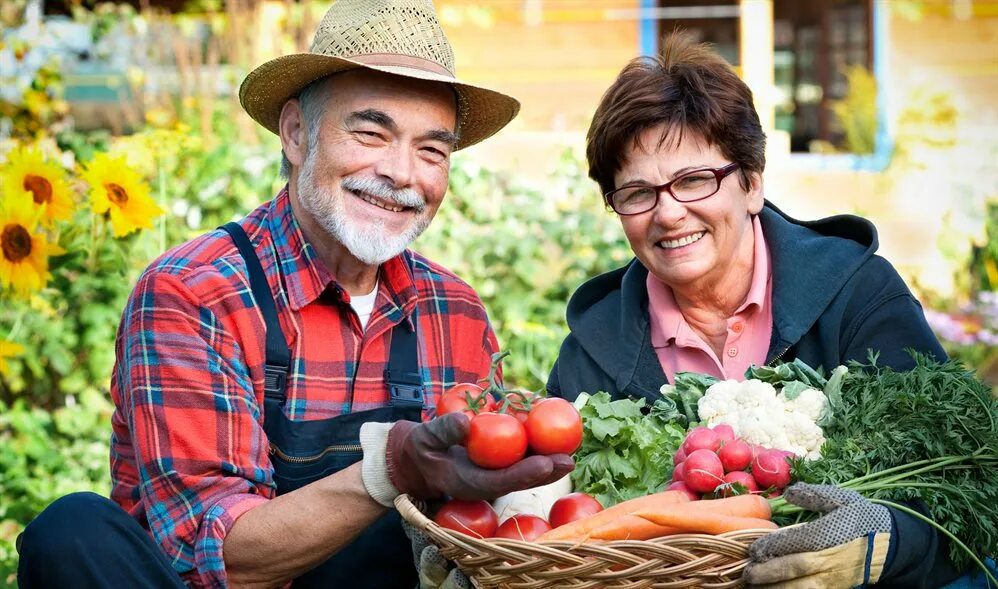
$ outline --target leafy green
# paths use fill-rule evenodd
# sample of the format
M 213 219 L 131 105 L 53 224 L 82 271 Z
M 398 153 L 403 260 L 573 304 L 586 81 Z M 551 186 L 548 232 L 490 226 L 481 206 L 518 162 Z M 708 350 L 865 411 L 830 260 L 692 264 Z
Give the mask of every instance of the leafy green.
M 606 507 L 628 499 L 660 491 L 666 486 L 672 475 L 672 457 L 679 447 L 685 435 L 685 429 L 675 421 L 680 415 L 674 403 L 658 401 L 648 409 L 644 399 L 634 400 L 627 399 L 613 400 L 605 391 L 591 395 L 584 393 L 575 402 L 583 420 L 584 434 L 581 446 L 575 454 L 576 467 L 571 476 L 575 489 L 588 493 L 596 498 Z
M 827 381 L 821 372 L 809 366 L 798 358 L 788 363 L 782 363 L 772 366 L 750 366 L 745 373 L 745 379 L 755 379 L 771 384 L 776 388 L 784 387 L 785 392 L 788 387 L 799 389 L 795 395 L 805 388 L 823 389 Z
M 665 404 L 666 410 L 672 410 L 676 413 L 674 417 L 683 427 L 688 427 L 698 422 L 699 418 L 697 409 L 699 400 L 710 386 L 718 382 L 718 379 L 712 376 L 693 372 L 680 372 L 675 375 L 674 383 L 663 385 L 660 390 L 664 398 L 660 401 Z
M 940 363 L 911 350 L 916 365 L 912 370 L 900 372 L 876 364 L 876 354 L 871 354 L 868 364 L 851 363 L 848 374 L 832 376 L 841 382 L 841 394 L 830 394 L 831 414 L 824 428 L 826 438 L 820 461 L 793 461 L 793 478 L 806 482 L 836 484 L 859 491 L 868 498 L 889 501 L 923 500 L 935 521 L 978 554 L 998 554 L 998 432 L 998 400 L 993 397 L 989 387 L 956 362 Z M 967 566 L 969 555 L 953 542 L 950 555 L 957 566 Z M 781 509 L 777 503 L 776 513 L 791 513 L 793 509 Z

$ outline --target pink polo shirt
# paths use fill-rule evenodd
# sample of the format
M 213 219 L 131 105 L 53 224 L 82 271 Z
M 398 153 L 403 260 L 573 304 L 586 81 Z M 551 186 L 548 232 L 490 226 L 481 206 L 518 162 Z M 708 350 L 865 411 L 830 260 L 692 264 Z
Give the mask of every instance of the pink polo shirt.
M 743 380 L 746 369 L 752 365 L 761 365 L 765 363 L 772 330 L 772 283 L 769 253 L 764 240 L 760 222 L 757 216 L 753 218 L 754 245 L 754 262 L 750 289 L 744 302 L 727 321 L 727 337 L 720 359 L 708 344 L 690 327 L 676 304 L 671 288 L 649 273 L 647 280 L 652 343 L 666 376 L 673 383 L 675 373 L 686 371 L 709 374 L 722 379 Z

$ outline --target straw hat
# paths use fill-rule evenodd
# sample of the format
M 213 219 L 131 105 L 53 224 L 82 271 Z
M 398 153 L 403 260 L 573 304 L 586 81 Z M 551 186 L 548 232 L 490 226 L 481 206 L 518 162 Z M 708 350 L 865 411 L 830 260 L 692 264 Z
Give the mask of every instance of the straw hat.
M 452 86 L 458 96 L 459 149 L 472 145 L 494 134 L 515 117 L 519 109 L 519 102 L 510 96 L 456 80 L 453 51 L 436 17 L 431 0 L 337 0 L 327 12 L 318 27 L 309 52 L 278 57 L 261 65 L 247 75 L 240 88 L 240 101 L 249 116 L 277 135 L 280 112 L 286 101 L 297 96 L 308 84 L 331 74 L 353 69 L 364 68 L 417 79 L 443 82 Z

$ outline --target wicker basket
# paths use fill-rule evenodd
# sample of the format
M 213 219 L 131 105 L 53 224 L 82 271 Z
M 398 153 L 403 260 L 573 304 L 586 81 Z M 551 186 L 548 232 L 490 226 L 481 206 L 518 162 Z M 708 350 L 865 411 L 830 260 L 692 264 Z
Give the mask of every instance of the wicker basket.
M 494 538 L 484 540 L 443 528 L 425 516 L 421 502 L 414 502 L 406 495 L 401 495 L 394 502 L 403 518 L 426 534 L 440 549 L 442 555 L 456 562 L 458 566 L 476 585 L 485 589 L 539 589 L 553 587 L 569 589 L 609 588 L 624 589 L 704 587 L 709 588 L 742 587 L 741 573 L 747 562 L 748 544 L 772 530 L 747 530 L 718 535 L 696 534 L 675 535 L 646 541 L 614 541 L 577 544 L 563 541 L 538 543 Z

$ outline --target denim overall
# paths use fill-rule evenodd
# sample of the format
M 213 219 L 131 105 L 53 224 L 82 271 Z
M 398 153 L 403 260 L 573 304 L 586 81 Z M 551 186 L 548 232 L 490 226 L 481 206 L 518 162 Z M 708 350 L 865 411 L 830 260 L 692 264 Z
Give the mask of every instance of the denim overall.
M 389 362 L 384 375 L 391 403 L 386 407 L 319 420 L 293 421 L 287 418 L 283 409 L 286 398 L 285 386 L 290 365 L 290 352 L 278 321 L 274 303 L 260 263 L 250 242 L 240 225 L 229 223 L 222 227 L 231 236 L 247 265 L 253 296 L 262 313 L 266 327 L 265 412 L 264 428 L 270 444 L 270 453 L 278 495 L 287 493 L 341 470 L 361 460 L 362 452 L 359 440 L 360 426 L 366 422 L 421 421 L 424 393 L 418 367 L 417 350 L 417 335 L 404 320 L 392 329 Z M 371 525 L 350 544 L 314 569 L 293 581 L 293 588 L 320 587 L 324 589 L 356 588 L 389 589 L 397 588 L 412 589 L 418 583 L 410 542 L 403 532 L 399 512 L 391 510 Z

